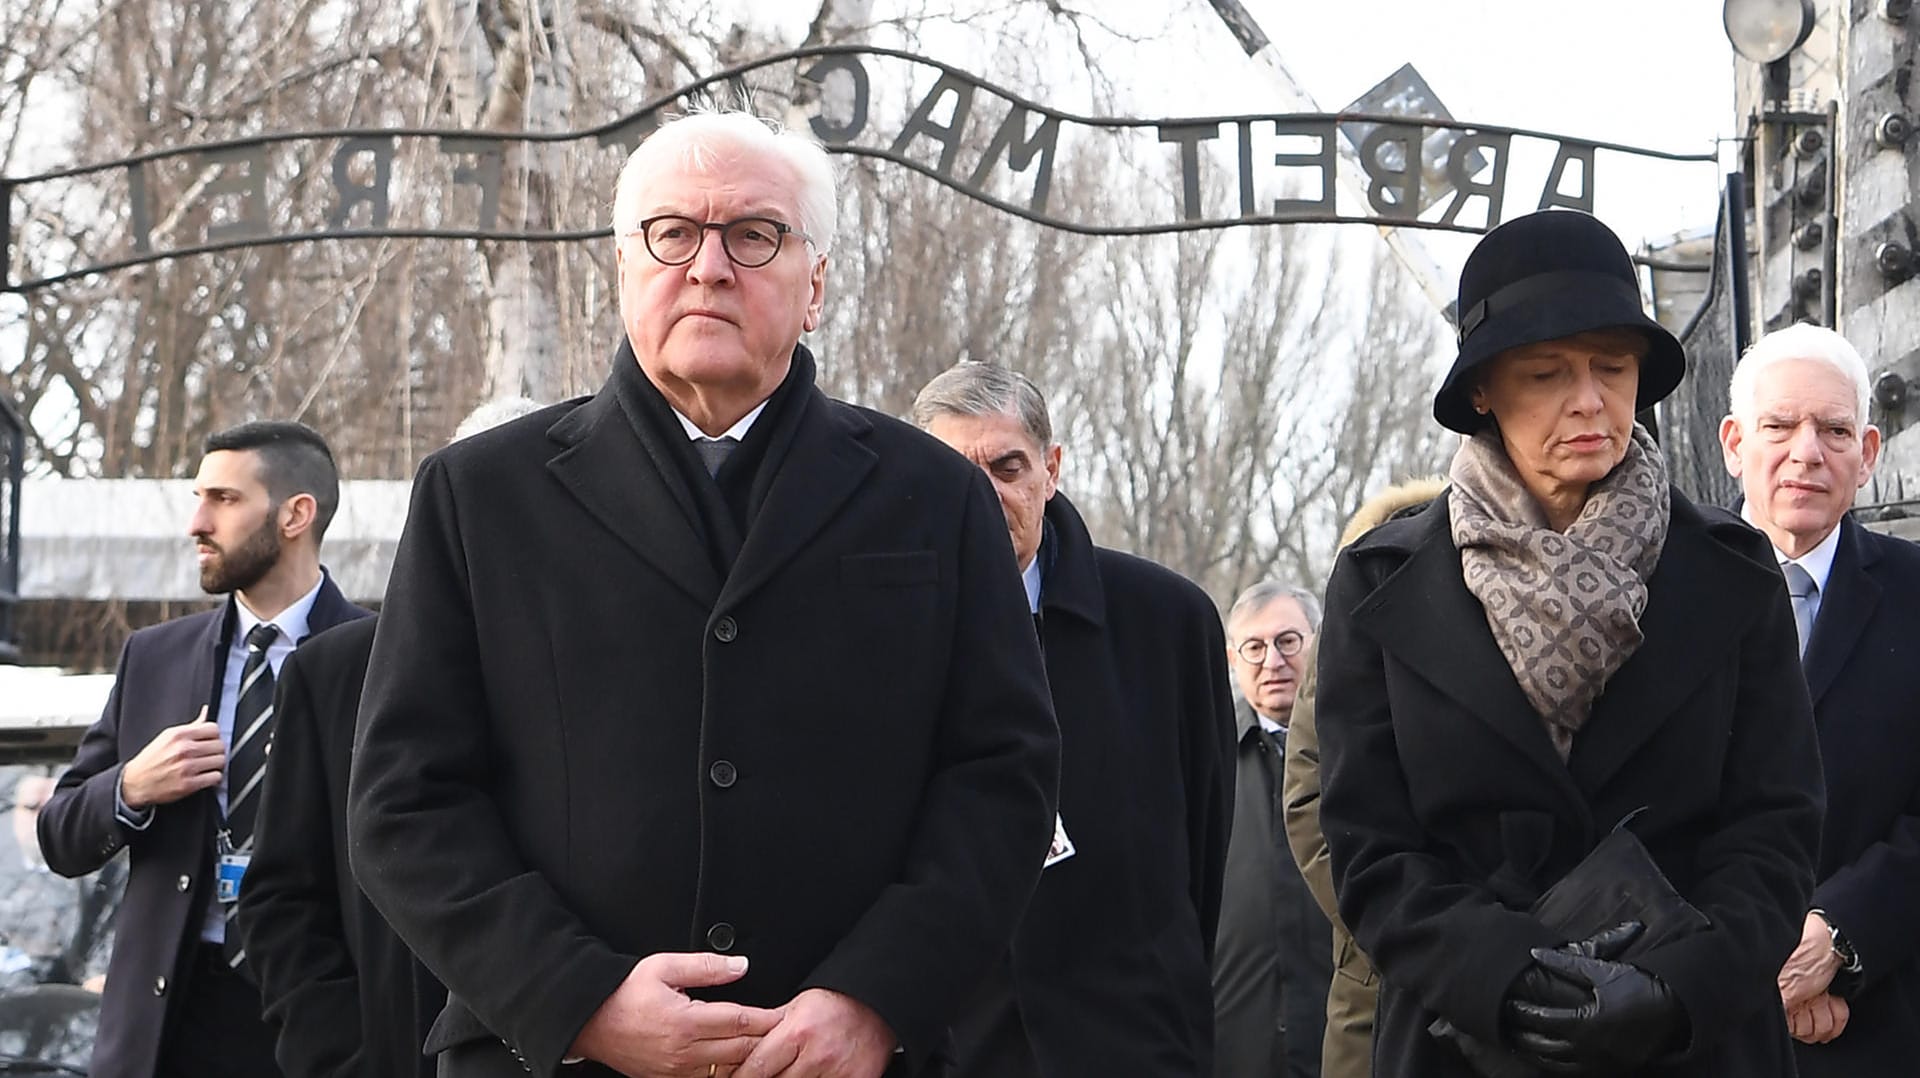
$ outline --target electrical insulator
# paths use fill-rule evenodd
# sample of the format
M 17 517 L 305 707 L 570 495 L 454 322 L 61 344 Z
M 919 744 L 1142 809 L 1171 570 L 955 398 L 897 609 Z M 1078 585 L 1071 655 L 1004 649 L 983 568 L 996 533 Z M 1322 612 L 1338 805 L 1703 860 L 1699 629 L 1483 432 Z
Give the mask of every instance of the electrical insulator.
M 1797 155 L 1803 158 L 1810 158 L 1817 154 L 1825 145 L 1824 133 L 1819 128 L 1806 128 L 1799 132 L 1793 143 L 1794 151 Z
M 1898 113 L 1887 113 L 1876 123 L 1874 133 L 1875 140 L 1884 148 L 1901 148 L 1912 135 L 1912 123 L 1905 115 Z
M 1824 228 L 1820 221 L 1809 221 L 1794 232 L 1793 241 L 1795 246 L 1802 250 L 1812 250 L 1818 247 L 1824 239 Z
M 1873 388 L 1874 399 L 1885 412 L 1896 412 L 1903 410 L 1909 396 L 1909 387 L 1905 379 L 1895 371 L 1885 371 L 1876 378 Z
M 1903 279 L 1911 273 L 1913 266 L 1912 252 L 1906 247 L 1898 243 L 1886 242 L 1879 244 L 1875 251 L 1875 264 L 1882 274 L 1891 279 Z

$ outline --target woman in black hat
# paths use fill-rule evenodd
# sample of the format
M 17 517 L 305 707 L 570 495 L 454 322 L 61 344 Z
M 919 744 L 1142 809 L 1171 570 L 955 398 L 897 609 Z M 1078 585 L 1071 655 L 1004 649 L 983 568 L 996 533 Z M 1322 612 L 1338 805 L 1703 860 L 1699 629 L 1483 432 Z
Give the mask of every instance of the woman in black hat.
M 1345 548 L 1330 579 L 1318 667 L 1324 822 L 1342 915 L 1382 973 L 1374 1074 L 1415 1077 L 1534 1074 L 1768 1076 L 1794 1073 L 1774 975 L 1797 941 L 1811 886 L 1823 788 L 1790 606 L 1767 541 L 1723 510 L 1698 508 L 1669 486 L 1661 450 L 1633 417 L 1673 391 L 1686 367 L 1678 340 L 1643 313 L 1634 268 L 1616 236 L 1587 214 L 1552 210 L 1509 221 L 1484 237 L 1462 271 L 1460 354 L 1433 404 L 1438 422 L 1464 435 L 1445 496 Z M 1652 860 L 1641 873 L 1583 868 L 1545 904 L 1535 905 L 1627 817 Z

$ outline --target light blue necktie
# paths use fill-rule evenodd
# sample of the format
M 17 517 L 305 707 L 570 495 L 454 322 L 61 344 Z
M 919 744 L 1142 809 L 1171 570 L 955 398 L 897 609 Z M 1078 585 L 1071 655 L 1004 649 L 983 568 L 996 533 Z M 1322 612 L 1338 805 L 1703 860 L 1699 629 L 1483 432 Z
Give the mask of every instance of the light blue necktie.
M 1800 654 L 1804 657 L 1813 627 L 1813 616 L 1812 603 L 1818 592 L 1817 586 L 1807 571 L 1797 563 L 1787 562 L 1781 566 L 1791 598 L 1793 613 L 1800 644 Z

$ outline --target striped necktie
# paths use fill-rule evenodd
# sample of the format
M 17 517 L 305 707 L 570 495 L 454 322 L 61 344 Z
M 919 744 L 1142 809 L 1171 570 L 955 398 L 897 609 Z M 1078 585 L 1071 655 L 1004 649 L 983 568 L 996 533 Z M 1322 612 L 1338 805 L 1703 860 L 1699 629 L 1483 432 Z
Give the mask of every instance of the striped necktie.
M 233 853 L 250 853 L 272 737 L 273 721 L 274 676 L 267 653 L 280 632 L 274 624 L 262 623 L 250 630 L 246 638 L 247 652 L 235 709 L 226 776 L 228 795 L 226 818 L 227 834 Z M 233 920 L 238 903 L 228 903 L 226 913 L 225 951 L 230 965 L 238 967 L 245 958 Z

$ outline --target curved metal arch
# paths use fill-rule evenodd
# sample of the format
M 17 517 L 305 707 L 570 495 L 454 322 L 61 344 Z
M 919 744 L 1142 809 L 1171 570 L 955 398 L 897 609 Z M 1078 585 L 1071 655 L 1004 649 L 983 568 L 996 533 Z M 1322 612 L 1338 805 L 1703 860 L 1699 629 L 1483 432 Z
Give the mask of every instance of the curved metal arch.
M 1101 131 L 1215 127 L 1270 122 L 1280 125 L 1310 123 L 1332 127 L 1349 122 L 1453 130 L 1500 138 L 1521 137 L 1680 163 L 1716 163 L 1716 153 L 1683 153 L 1523 128 L 1360 112 L 1323 113 L 1244 113 L 1156 118 L 1091 116 L 1053 108 L 947 63 L 895 48 L 861 45 L 821 45 L 785 51 L 732 66 L 655 97 L 616 120 L 585 128 L 556 132 L 480 130 L 433 127 L 314 129 L 264 134 L 147 151 L 113 160 L 76 165 L 19 177 L 0 177 L 0 242 L 12 249 L 12 197 L 20 187 L 121 169 L 133 171 L 157 162 L 295 142 L 419 139 L 547 144 L 593 139 L 604 145 L 642 131 L 663 109 L 722 85 L 739 85 L 753 72 L 812 59 L 876 57 L 922 66 L 999 99 L 1046 124 L 1070 124 Z M 1248 225 L 1291 224 L 1370 224 L 1397 228 L 1478 233 L 1486 227 L 1441 221 L 1312 210 L 1124 224 L 1076 221 L 1017 204 L 893 149 L 827 141 L 828 152 L 886 161 L 912 170 L 983 204 L 1042 226 L 1086 236 L 1134 236 L 1183 233 Z M 0 252 L 0 292 L 24 292 L 99 273 L 115 272 L 172 258 L 254 247 L 342 239 L 378 238 L 574 242 L 610 237 L 610 228 L 547 230 L 399 227 L 380 226 L 239 235 L 159 250 L 144 250 L 18 282 L 8 281 L 10 254 Z

